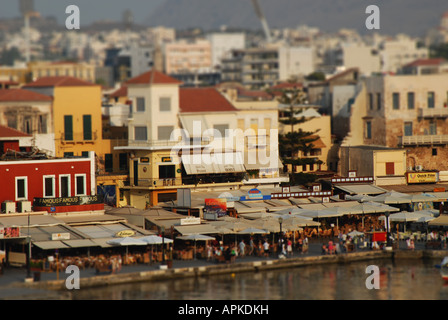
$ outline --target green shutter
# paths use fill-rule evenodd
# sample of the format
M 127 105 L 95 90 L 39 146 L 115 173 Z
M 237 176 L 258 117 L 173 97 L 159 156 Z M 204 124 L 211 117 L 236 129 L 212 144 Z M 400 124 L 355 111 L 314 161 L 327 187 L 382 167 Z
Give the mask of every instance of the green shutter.
M 65 115 L 64 118 L 64 140 L 72 141 L 73 139 L 73 117 L 70 115 Z
M 91 115 L 83 115 L 83 132 L 84 140 L 92 140 L 92 126 Z

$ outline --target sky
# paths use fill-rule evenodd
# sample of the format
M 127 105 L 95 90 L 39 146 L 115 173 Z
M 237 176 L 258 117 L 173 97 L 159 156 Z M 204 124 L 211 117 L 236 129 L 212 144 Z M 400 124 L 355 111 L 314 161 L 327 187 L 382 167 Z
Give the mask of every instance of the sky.
M 70 5 L 77 5 L 80 10 L 81 25 L 84 23 L 89 24 L 97 20 L 110 20 L 121 21 L 123 12 L 127 9 L 131 9 L 133 13 L 135 23 L 142 23 L 163 0 L 34 0 L 35 9 L 43 16 L 52 16 L 56 17 L 59 23 L 63 23 L 68 15 L 65 12 L 66 7 Z M 19 0 L 0 0 L 0 18 L 20 17 L 19 4 Z M 131 8 L 139 8 L 139 10 L 133 10 Z M 143 6 L 146 10 L 142 10 Z

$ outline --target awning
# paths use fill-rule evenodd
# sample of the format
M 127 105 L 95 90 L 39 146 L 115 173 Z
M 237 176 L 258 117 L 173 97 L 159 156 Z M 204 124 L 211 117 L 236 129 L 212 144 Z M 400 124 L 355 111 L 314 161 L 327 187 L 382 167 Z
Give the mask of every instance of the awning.
M 428 226 L 448 226 L 448 215 L 442 215 L 433 220 L 428 223 Z
M 65 222 L 52 216 L 48 215 L 32 215 L 32 213 L 29 217 L 29 227 L 44 226 L 50 226 L 61 225 L 65 224 Z M 6 227 L 28 227 L 28 215 L 24 215 L 22 216 L 4 216 L 0 218 L 0 224 Z
M 113 246 L 111 245 L 106 242 L 115 239 L 117 238 L 99 238 L 97 239 L 91 239 L 94 243 L 103 248 L 109 248 Z
M 68 246 L 61 241 L 41 241 L 37 242 L 33 242 L 33 244 L 43 250 L 58 249 L 65 248 L 69 248 L 69 246 Z
M 387 192 L 388 191 L 384 189 L 370 184 L 345 184 L 343 185 L 335 185 L 334 187 L 347 193 L 351 195 L 357 194 L 366 195 L 377 195 L 382 194 Z
M 201 154 L 183 155 L 182 156 L 181 160 L 188 175 L 207 174 L 232 173 L 239 172 L 245 172 L 244 164 L 242 156 L 240 152 L 229 152 L 225 153 L 217 153 L 209 154 L 205 153 Z
M 61 241 L 65 244 L 72 248 L 91 247 L 95 246 L 99 246 L 98 244 L 91 240 L 87 239 L 79 239 L 77 240 L 67 240 Z
M 209 224 L 202 224 L 198 225 L 180 226 L 178 226 L 173 227 L 177 230 L 177 231 L 183 235 L 200 234 L 215 234 L 219 233 L 219 229 L 218 231 L 213 225 Z

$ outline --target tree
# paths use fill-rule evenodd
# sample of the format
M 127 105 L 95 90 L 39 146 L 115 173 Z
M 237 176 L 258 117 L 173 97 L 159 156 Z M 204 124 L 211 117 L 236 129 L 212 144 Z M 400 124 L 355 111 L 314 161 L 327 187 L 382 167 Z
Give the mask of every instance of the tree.
M 285 125 L 289 125 L 290 129 L 288 133 L 283 134 L 279 134 L 279 148 L 280 156 L 284 164 L 290 164 L 292 167 L 292 172 L 295 172 L 296 166 L 310 164 L 321 164 L 321 161 L 316 161 L 315 158 L 300 158 L 299 156 L 300 152 L 305 153 L 311 152 L 314 148 L 313 142 L 319 139 L 319 137 L 313 135 L 319 131 L 319 129 L 313 132 L 305 131 L 299 128 L 294 127 L 309 120 L 303 116 L 299 117 L 302 112 L 302 108 L 297 109 L 297 105 L 303 105 L 306 100 L 306 95 L 302 88 L 292 87 L 281 90 L 282 94 L 278 100 L 280 104 L 288 106 L 286 110 L 279 111 L 279 122 Z
M 447 60 L 448 60 L 448 43 L 441 43 L 443 44 L 434 45 L 430 47 L 430 57 L 433 58 L 443 58 Z
M 326 79 L 326 77 L 324 73 L 322 72 L 314 72 L 305 77 L 306 80 L 311 81 L 325 81 Z
M 8 65 L 12 66 L 17 59 L 18 61 L 21 57 L 20 51 L 19 51 L 17 47 L 13 47 L 10 49 L 4 49 L 0 54 L 0 65 Z

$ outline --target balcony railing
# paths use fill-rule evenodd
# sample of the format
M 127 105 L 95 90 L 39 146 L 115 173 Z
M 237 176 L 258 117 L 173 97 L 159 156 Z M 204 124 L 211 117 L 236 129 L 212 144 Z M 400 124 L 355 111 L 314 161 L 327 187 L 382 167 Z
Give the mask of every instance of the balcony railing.
M 180 178 L 167 178 L 165 179 L 139 179 L 138 182 L 138 186 L 141 187 L 155 187 L 159 188 L 162 187 L 166 187 L 177 186 L 182 185 L 182 179 Z
M 405 136 L 401 137 L 400 145 L 431 145 L 444 144 L 448 144 L 448 135 L 418 135 L 414 136 Z
M 419 109 L 419 117 L 422 118 L 447 118 L 448 116 L 448 108 L 432 108 L 430 109 Z
M 98 135 L 96 131 L 90 134 L 78 133 L 74 133 L 71 135 L 67 135 L 63 133 L 61 133 L 61 138 L 60 138 L 63 143 L 92 143 L 98 140 Z

